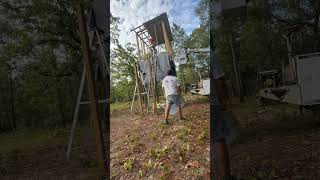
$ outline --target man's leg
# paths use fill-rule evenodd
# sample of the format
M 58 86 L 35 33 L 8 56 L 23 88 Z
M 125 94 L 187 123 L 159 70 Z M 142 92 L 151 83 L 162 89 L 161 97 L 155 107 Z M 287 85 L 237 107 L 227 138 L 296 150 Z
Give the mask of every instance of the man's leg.
M 224 138 L 222 139 L 217 139 L 217 141 L 215 143 L 215 150 L 216 166 L 217 180 L 227 180 L 231 178 L 230 175 L 230 170 L 229 157 L 228 148 Z
M 182 109 L 180 104 L 177 108 L 178 108 L 179 115 L 179 119 L 182 120 Z
M 215 154 L 214 156 L 216 160 L 216 179 L 219 180 L 227 180 L 231 178 L 230 175 L 230 171 L 229 156 L 228 147 L 226 143 L 225 132 L 226 124 L 224 120 L 224 117 L 223 112 L 220 108 L 220 110 L 216 111 L 216 121 L 215 125 L 216 129 L 215 130 L 216 132 L 215 137 L 216 139 L 214 144 Z
M 165 121 L 167 124 L 168 120 L 169 114 L 171 106 L 171 104 L 169 103 L 167 103 L 165 113 Z

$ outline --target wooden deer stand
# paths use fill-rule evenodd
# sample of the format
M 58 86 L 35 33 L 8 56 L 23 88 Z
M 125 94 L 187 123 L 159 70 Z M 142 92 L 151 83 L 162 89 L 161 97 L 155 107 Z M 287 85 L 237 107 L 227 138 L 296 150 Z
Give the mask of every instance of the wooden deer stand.
M 104 19 L 110 19 L 110 15 L 108 3 L 102 0 L 97 0 L 91 3 L 91 9 L 88 17 L 85 12 L 83 4 L 77 4 L 77 13 L 79 24 L 79 29 L 81 44 L 83 55 L 84 66 L 77 99 L 68 145 L 66 155 L 69 160 L 78 114 L 80 104 L 90 104 L 90 113 L 95 131 L 96 140 L 97 156 L 98 167 L 102 170 L 101 175 L 102 179 L 109 179 L 110 175 L 110 150 L 109 146 L 110 142 L 109 136 L 105 137 L 103 134 L 102 125 L 102 121 L 105 120 L 105 133 L 110 134 L 110 117 L 108 116 L 109 110 L 109 93 L 110 87 L 108 86 L 109 82 L 108 80 L 110 75 L 109 70 L 109 66 L 110 58 L 107 50 L 110 42 L 107 38 L 110 27 L 110 23 Z M 104 85 L 103 91 L 105 91 L 102 96 L 106 98 L 99 101 L 99 96 L 97 82 L 96 84 L 99 75 L 102 79 L 101 81 Z M 81 98 L 83 93 L 84 83 L 86 78 L 89 97 L 89 100 L 82 103 Z M 101 104 L 106 104 L 103 109 L 108 109 L 101 113 Z M 97 72 L 99 68 L 100 73 Z
M 141 72 L 138 64 L 135 64 L 135 74 L 136 84 L 133 98 L 131 107 L 131 111 L 133 110 L 133 106 L 136 96 L 138 96 L 140 114 L 143 115 L 145 108 L 147 115 L 150 112 L 157 115 L 157 104 L 158 100 L 157 81 L 156 77 L 157 73 L 157 61 L 155 55 L 161 52 L 166 52 L 172 57 L 173 52 L 171 42 L 173 39 L 168 18 L 166 13 L 164 13 L 154 18 L 131 30 L 135 32 L 136 36 L 136 40 L 138 51 L 139 59 L 138 63 L 142 62 L 146 62 L 147 68 L 147 78 L 143 78 L 143 74 Z M 143 82 L 147 79 L 147 83 Z M 145 104 L 145 107 L 142 105 Z

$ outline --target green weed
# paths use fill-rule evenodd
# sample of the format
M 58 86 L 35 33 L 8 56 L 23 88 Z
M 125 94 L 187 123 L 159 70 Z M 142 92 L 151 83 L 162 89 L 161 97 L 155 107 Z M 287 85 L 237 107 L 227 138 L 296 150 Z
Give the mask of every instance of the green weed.
M 131 171 L 133 167 L 133 165 L 134 159 L 125 159 L 122 163 L 123 168 L 126 170 Z
M 197 142 L 201 144 L 205 142 L 206 137 L 208 137 L 208 131 L 206 128 L 204 131 L 199 134 L 197 138 Z

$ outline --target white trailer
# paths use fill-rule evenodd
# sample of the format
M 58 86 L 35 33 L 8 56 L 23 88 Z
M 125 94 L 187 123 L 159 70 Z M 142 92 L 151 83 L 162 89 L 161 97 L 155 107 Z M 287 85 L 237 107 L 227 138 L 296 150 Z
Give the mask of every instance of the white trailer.
M 296 55 L 293 54 L 292 51 L 290 39 L 292 32 L 286 36 L 288 52 L 289 62 L 287 65 L 282 68 L 282 72 L 277 70 L 265 71 L 258 73 L 258 84 L 257 99 L 260 104 L 264 99 L 268 99 L 287 103 L 297 105 L 301 107 L 314 110 L 318 110 L 320 106 L 320 52 L 306 54 Z
M 209 54 L 210 52 L 210 48 L 197 48 L 193 49 L 185 48 L 187 49 L 183 49 L 178 52 L 177 51 L 177 55 L 175 59 L 176 62 L 180 64 L 178 66 L 187 64 L 188 59 L 188 55 L 191 53 L 205 53 Z M 210 78 L 206 78 L 202 79 L 200 75 L 200 81 L 196 87 L 193 87 L 191 91 L 192 94 L 197 94 L 205 96 L 209 96 L 210 94 Z
M 193 88 L 191 91 L 192 94 L 197 94 L 205 96 L 209 96 L 210 94 L 210 78 L 204 78 L 206 79 L 201 79 L 199 84 L 197 88 Z
M 280 85 L 278 86 L 274 85 L 271 87 L 266 87 L 266 85 L 262 88 L 258 90 L 258 99 L 270 99 L 284 102 L 301 106 L 309 106 L 320 105 L 320 52 L 317 53 L 296 55 L 293 60 L 293 68 L 286 68 L 292 71 L 293 77 L 293 81 L 289 84 Z M 260 71 L 260 78 L 267 75 Z M 280 72 L 274 72 L 273 77 L 275 77 Z M 272 82 L 276 83 L 276 79 L 270 78 Z

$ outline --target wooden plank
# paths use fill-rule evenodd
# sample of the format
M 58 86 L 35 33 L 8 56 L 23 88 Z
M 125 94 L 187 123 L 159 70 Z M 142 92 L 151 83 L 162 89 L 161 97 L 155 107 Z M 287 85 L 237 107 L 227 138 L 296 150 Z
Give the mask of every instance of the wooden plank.
M 144 25 L 141 25 L 135 28 L 131 29 L 131 31 L 133 31 L 143 26 Z
M 109 100 L 107 99 L 101 99 L 103 100 L 99 100 L 98 103 L 100 104 L 104 104 L 109 102 Z M 92 102 L 88 101 L 83 101 L 85 102 L 80 102 L 81 105 L 89 104 Z
M 154 28 L 156 40 L 156 47 L 158 44 L 158 39 L 157 30 L 155 25 L 154 23 Z
M 147 29 L 143 29 L 143 30 L 136 32 L 136 33 L 140 35 L 146 33 L 147 31 Z
M 149 87 L 153 100 L 153 114 L 157 113 L 156 112 L 156 106 L 155 95 L 154 86 L 152 73 L 153 71 L 151 64 L 151 59 L 149 55 L 147 61 L 148 61 L 149 77 Z
M 140 83 L 138 75 L 137 64 L 134 65 L 135 73 L 136 85 L 137 89 L 136 89 L 137 91 L 139 104 L 140 112 L 141 116 L 143 116 L 143 111 L 142 102 L 140 88 Z
M 104 52 L 103 46 L 101 41 L 100 36 L 97 30 L 95 31 L 98 42 L 100 48 L 100 52 L 102 53 L 100 53 L 102 57 L 103 61 L 106 65 L 107 67 L 108 62 L 107 64 L 107 59 Z M 110 74 L 110 72 L 108 68 L 107 69 L 108 74 Z
M 156 103 L 159 103 L 159 95 L 157 85 L 157 78 L 156 80 L 157 74 L 157 68 L 158 62 L 156 58 L 155 61 L 155 71 L 154 69 L 155 73 L 154 82 L 155 93 L 155 97 Z M 157 115 L 157 112 L 156 113 Z
M 162 21 L 162 26 L 165 42 L 165 47 L 167 52 L 172 56 L 173 54 L 172 45 L 171 47 L 171 42 L 169 40 L 167 32 L 165 26 L 164 21 Z
M 135 85 L 134 94 L 132 99 L 131 108 L 131 113 L 133 111 L 133 107 L 136 94 L 137 88 L 137 84 Z
M 142 40 L 143 44 L 147 45 L 148 47 L 148 44 L 147 43 L 143 41 L 143 38 L 139 35 L 137 33 L 137 35 L 140 39 L 141 40 Z
M 91 117 L 94 122 L 95 132 L 96 138 L 97 158 L 98 164 L 101 169 L 104 169 L 103 176 L 109 176 L 108 171 L 108 163 L 110 162 L 106 162 L 106 154 L 104 144 L 102 129 L 102 121 L 100 109 L 98 103 L 98 99 L 96 87 L 94 79 L 93 69 L 92 65 L 91 52 L 89 45 L 88 33 L 86 19 L 81 3 L 77 4 L 77 12 L 79 24 L 81 44 L 84 58 L 84 63 L 86 70 L 87 87 L 88 89 L 89 94 L 89 98 L 92 103 L 90 105 L 91 113 Z
M 154 114 L 158 115 L 157 110 L 157 103 L 158 101 L 156 87 L 156 78 L 157 68 L 156 65 L 154 69 L 151 70 L 155 72 L 153 77 L 152 80 L 153 84 L 152 82 L 153 88 L 153 106 Z
M 139 57 L 141 57 L 140 45 L 139 40 L 137 34 L 136 36 L 136 40 L 137 44 L 138 52 Z
M 146 54 L 145 50 L 144 46 L 145 48 L 145 44 L 142 42 L 141 41 L 143 40 L 140 40 L 142 47 L 142 54 L 145 55 Z
M 67 149 L 67 153 L 66 154 L 67 160 L 69 160 L 70 156 L 71 149 L 73 141 L 74 133 L 76 125 L 76 124 L 78 117 L 78 113 L 80 104 L 83 91 L 83 89 L 85 77 L 86 72 L 85 71 L 85 65 L 83 68 L 82 75 L 78 92 L 77 100 L 75 109 L 73 117 L 72 126 L 70 133 L 69 141 Z

